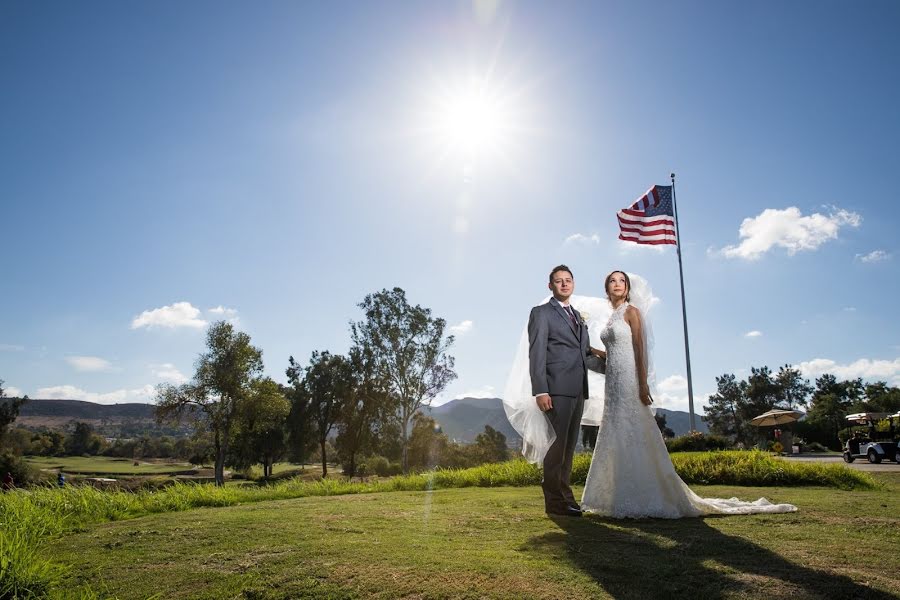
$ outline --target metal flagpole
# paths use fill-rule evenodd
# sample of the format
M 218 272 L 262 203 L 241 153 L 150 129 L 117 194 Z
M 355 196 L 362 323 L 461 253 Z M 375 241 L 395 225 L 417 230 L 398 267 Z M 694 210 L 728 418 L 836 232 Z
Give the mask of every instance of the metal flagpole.
M 691 365 L 689 348 L 688 329 L 684 289 L 684 284 L 681 249 L 681 240 L 675 195 L 675 174 L 671 172 L 673 210 L 675 219 L 676 233 L 676 249 L 678 258 L 681 292 L 685 349 L 689 402 L 689 419 L 691 432 L 696 431 L 695 424 L 692 381 Z

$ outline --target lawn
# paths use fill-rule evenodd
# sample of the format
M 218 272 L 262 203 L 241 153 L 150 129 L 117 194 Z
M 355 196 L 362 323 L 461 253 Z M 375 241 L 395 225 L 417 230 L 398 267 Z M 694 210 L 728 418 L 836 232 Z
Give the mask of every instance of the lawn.
M 539 487 L 469 488 L 302 498 L 157 514 L 130 520 L 89 525 L 51 541 L 44 553 L 53 560 L 73 565 L 65 588 L 86 583 L 102 593 L 123 598 L 287 598 L 421 597 L 502 598 L 896 598 L 900 593 L 900 554 L 900 474 L 877 474 L 882 488 L 849 491 L 818 487 L 691 486 L 702 496 L 754 498 L 765 496 L 774 501 L 798 504 L 800 513 L 675 520 L 550 519 L 543 514 Z
M 105 476 L 131 476 L 167 474 L 189 471 L 193 468 L 190 463 L 167 462 L 146 462 L 140 461 L 135 467 L 133 459 L 98 456 L 84 457 L 80 455 L 70 457 L 27 457 L 26 461 L 31 465 L 40 469 L 62 470 L 64 473 L 71 474 Z

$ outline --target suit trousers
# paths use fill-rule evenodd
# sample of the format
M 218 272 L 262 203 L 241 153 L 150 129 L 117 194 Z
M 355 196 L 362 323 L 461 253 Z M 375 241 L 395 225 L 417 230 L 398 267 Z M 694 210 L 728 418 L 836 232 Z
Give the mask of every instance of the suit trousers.
M 570 483 L 574 451 L 577 444 L 584 404 L 583 396 L 574 397 L 553 395 L 551 399 L 553 408 L 546 413 L 557 436 L 544 458 L 542 487 L 545 499 L 545 509 L 550 510 L 560 510 L 569 505 L 577 505 Z

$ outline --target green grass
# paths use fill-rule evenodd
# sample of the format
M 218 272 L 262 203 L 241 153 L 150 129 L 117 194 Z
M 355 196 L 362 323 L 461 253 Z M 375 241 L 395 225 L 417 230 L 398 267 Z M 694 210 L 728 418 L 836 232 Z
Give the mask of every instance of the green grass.
M 293 479 L 266 486 L 247 485 L 218 488 L 208 485 L 179 483 L 158 491 L 101 491 L 87 486 L 47 487 L 0 495 L 0 565 L 12 565 L 0 571 L 0 589 L 15 577 L 13 573 L 39 567 L 47 561 L 39 549 L 45 539 L 96 523 L 135 518 L 158 513 L 180 512 L 203 507 L 228 507 L 243 504 L 326 496 L 369 494 L 388 492 L 417 492 L 472 487 L 534 486 L 540 482 L 540 469 L 521 460 L 461 470 L 448 470 L 368 482 L 350 482 L 337 479 L 314 481 Z M 689 482 L 697 481 L 767 485 L 823 485 L 843 489 L 876 490 L 879 484 L 869 475 L 837 465 L 827 467 L 803 463 L 788 463 L 758 452 L 729 452 L 674 455 L 673 459 L 680 474 Z M 583 483 L 590 461 L 589 454 L 576 457 L 573 478 L 574 483 Z M 57 576 L 48 562 L 44 576 L 35 575 L 32 579 L 49 587 Z
M 127 521 L 97 524 L 56 539 L 46 547 L 49 558 L 73 566 L 62 582 L 72 588 L 101 581 L 106 592 L 120 598 L 147 598 L 151 590 L 159 598 L 538 598 L 895 598 L 900 592 L 900 555 L 889 550 L 900 545 L 899 511 L 900 475 L 886 474 L 874 489 L 849 491 L 818 487 L 773 487 L 693 486 L 703 496 L 755 498 L 764 495 L 774 501 L 798 504 L 799 513 L 674 520 L 549 519 L 544 515 L 539 487 L 475 488 L 305 498 L 154 515 Z
M 142 461 L 136 467 L 133 459 L 94 456 L 90 457 L 75 456 L 73 457 L 28 457 L 24 460 L 29 464 L 40 469 L 57 469 L 70 474 L 124 476 L 133 476 L 177 473 L 190 470 L 194 467 L 188 463 L 146 463 Z

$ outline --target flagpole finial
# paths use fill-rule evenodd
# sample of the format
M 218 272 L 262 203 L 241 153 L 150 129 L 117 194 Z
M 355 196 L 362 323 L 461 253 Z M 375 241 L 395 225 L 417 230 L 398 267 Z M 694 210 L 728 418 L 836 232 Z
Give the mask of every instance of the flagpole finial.
M 671 179 L 674 183 L 675 178 L 675 174 L 674 172 L 670 174 Z

